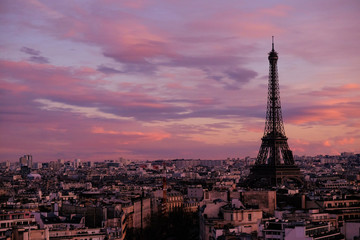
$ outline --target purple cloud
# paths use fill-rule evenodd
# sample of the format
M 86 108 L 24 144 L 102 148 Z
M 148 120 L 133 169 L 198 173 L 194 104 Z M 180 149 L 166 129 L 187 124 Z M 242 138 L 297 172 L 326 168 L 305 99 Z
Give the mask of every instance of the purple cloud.
M 30 48 L 26 47 L 22 47 L 20 50 L 20 51 L 25 53 L 31 56 L 28 59 L 29 61 L 41 64 L 46 64 L 50 62 L 48 58 L 41 56 L 40 55 L 41 52 L 38 50 L 37 50 Z
M 103 65 L 99 65 L 101 66 L 98 66 L 97 70 L 103 73 L 108 74 L 120 74 L 125 72 L 123 71 L 121 71 L 114 68 L 108 67 Z
M 31 56 L 29 59 L 29 61 L 41 64 L 45 64 L 49 63 L 49 59 L 45 57 L 41 56 Z
M 40 51 L 30 48 L 26 47 L 23 47 L 19 50 L 25 53 L 30 55 L 34 55 L 36 56 L 40 55 Z
M 248 83 L 251 79 L 255 78 L 258 74 L 254 71 L 246 69 L 240 68 L 233 68 L 225 71 L 226 76 L 235 81 L 243 84 Z

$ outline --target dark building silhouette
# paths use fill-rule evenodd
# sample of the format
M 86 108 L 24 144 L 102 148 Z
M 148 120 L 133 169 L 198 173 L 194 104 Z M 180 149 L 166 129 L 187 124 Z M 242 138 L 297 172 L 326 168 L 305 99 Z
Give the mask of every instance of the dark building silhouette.
M 288 145 L 283 123 L 280 98 L 279 81 L 277 67 L 278 54 L 274 49 L 274 42 L 272 42 L 272 49 L 268 56 L 269 64 L 269 74 L 268 93 L 266 117 L 265 128 L 259 152 L 255 164 L 252 168 L 249 178 L 250 185 L 257 185 L 262 187 L 267 186 L 272 186 L 281 185 L 293 181 L 297 184 L 302 184 L 302 179 L 299 168 L 295 165 L 293 155 Z

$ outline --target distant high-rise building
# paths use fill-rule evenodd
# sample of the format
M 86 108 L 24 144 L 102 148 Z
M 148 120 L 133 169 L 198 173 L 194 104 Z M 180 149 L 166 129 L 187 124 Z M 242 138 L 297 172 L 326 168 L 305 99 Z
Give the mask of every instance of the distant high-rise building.
M 253 184 L 261 186 L 272 186 L 281 185 L 288 180 L 296 181 L 298 184 L 302 184 L 302 180 L 299 168 L 295 165 L 293 155 L 288 145 L 283 123 L 280 98 L 280 93 L 277 66 L 278 55 L 274 48 L 274 42 L 272 42 L 272 50 L 269 54 L 268 58 L 269 62 L 269 71 L 268 94 L 266 118 L 264 134 L 262 138 L 262 142 L 255 164 L 252 168 L 249 180 Z
M 81 160 L 79 159 L 75 159 L 74 162 L 74 166 L 75 168 L 79 168 L 81 163 Z
M 20 156 L 19 161 L 21 166 L 26 166 L 30 168 L 32 167 L 33 159 L 32 160 L 32 155 L 25 155 L 21 157 Z
M 37 162 L 33 164 L 33 168 L 36 169 L 41 169 L 42 167 L 42 163 Z
M 27 165 L 27 161 L 25 157 L 23 156 L 19 158 L 20 167 L 21 166 L 26 166 Z

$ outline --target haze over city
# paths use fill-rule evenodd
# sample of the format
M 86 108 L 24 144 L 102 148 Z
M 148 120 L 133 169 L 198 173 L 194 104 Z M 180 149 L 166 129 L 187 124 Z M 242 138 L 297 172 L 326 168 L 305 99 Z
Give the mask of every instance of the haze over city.
M 290 147 L 295 155 L 338 154 L 342 152 L 360 152 L 360 68 L 360 47 L 359 1 L 234 1 L 110 1 L 9 1 L 0 1 L 0 52 L 0 110 L 1 114 L 0 161 L 17 161 L 23 154 L 32 154 L 35 161 L 78 158 L 86 160 L 114 159 L 121 157 L 144 160 L 180 158 L 223 159 L 230 157 L 256 156 L 260 146 L 264 128 L 267 98 L 268 66 L 267 54 L 271 49 L 271 36 L 275 36 L 275 49 L 279 54 L 278 64 L 282 109 L 286 134 Z

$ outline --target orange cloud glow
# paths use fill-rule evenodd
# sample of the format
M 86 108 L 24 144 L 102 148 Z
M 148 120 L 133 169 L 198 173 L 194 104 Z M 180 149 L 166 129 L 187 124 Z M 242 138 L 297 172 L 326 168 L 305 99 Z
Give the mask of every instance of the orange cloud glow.
M 343 85 L 342 88 L 345 89 L 354 90 L 358 90 L 360 89 L 360 85 L 355 83 L 351 83 L 349 84 Z
M 337 123 L 345 119 L 344 115 L 343 114 L 340 110 L 335 108 L 333 109 L 324 109 L 318 108 L 320 109 L 311 110 L 307 110 L 306 112 L 307 114 L 303 116 L 299 115 L 296 119 L 292 119 L 291 121 L 296 124 L 303 124 L 313 122 L 323 122 L 321 121 L 332 123 Z
M 91 131 L 93 133 L 97 134 L 101 134 L 120 135 L 130 137 L 139 137 L 140 139 L 150 141 L 148 140 L 156 141 L 160 141 L 167 138 L 170 138 L 171 135 L 168 133 L 156 132 L 152 132 L 148 133 L 135 131 L 122 131 L 106 130 L 102 127 L 93 127 Z
M 355 140 L 354 138 L 344 138 L 335 142 L 338 144 L 341 145 L 346 145 L 353 144 Z

